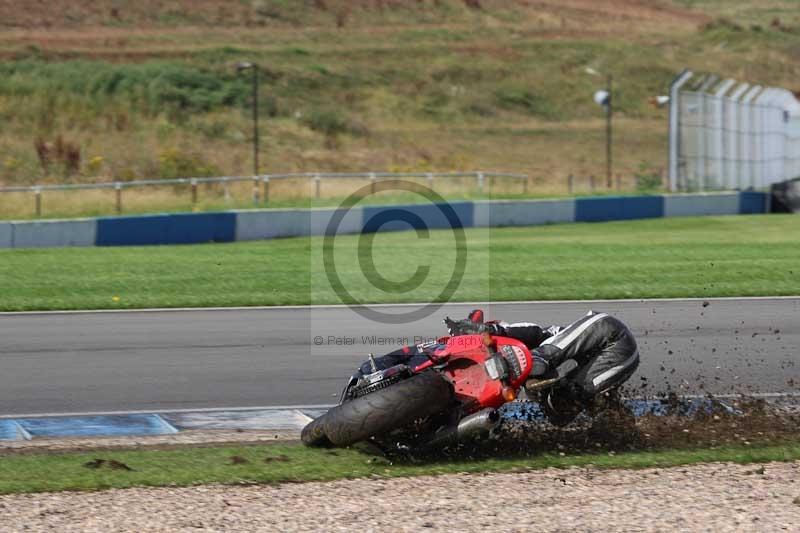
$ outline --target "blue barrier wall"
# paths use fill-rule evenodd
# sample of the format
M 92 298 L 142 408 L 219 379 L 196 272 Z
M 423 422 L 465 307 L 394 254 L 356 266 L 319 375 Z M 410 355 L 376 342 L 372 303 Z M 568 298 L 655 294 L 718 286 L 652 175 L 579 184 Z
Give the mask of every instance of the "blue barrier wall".
M 634 196 L 628 197 L 586 198 L 579 198 L 575 200 L 575 222 L 597 222 L 617 220 L 628 220 L 650 218 L 659 218 L 664 216 L 664 198 L 660 196 Z
M 231 242 L 235 241 L 236 217 L 235 213 L 210 213 L 208 214 L 184 214 L 172 215 L 167 226 L 167 244 L 186 244 L 210 242 Z
M 739 196 L 739 214 L 757 214 L 767 212 L 769 211 L 769 207 L 770 195 L 762 193 L 746 191 L 748 192 L 741 192 Z
M 392 206 L 384 206 L 364 207 L 363 212 L 363 224 L 362 231 L 368 233 L 380 231 L 397 231 L 426 228 L 431 229 L 464 228 L 473 227 L 473 220 L 474 204 L 470 202 L 455 202 L 444 204 L 431 204 Z
M 202 213 L 200 214 L 180 214 L 124 217 L 102 218 L 97 220 L 97 229 L 96 246 L 102 246 L 184 244 L 192 244 L 214 242 L 233 242 L 236 237 L 236 213 Z
M 422 227 L 428 228 L 521 226 L 575 222 L 593 222 L 679 216 L 723 215 L 765 213 L 769 211 L 769 195 L 761 192 L 731 192 L 687 195 L 602 197 L 555 200 L 531 200 L 456 202 L 445 204 L 355 207 L 347 211 L 338 223 L 337 233 L 350 233 L 405 230 Z M 269 209 L 235 211 L 220 213 L 172 214 L 47 221 L 0 222 L 0 248 L 25 248 L 30 247 L 152 245 L 242 241 L 324 234 L 332 219 L 343 212 L 334 209 Z
M 125 217 L 99 219 L 97 223 L 97 236 L 96 245 L 101 246 L 138 245 L 155 244 L 164 244 L 166 231 L 165 230 L 169 215 Z

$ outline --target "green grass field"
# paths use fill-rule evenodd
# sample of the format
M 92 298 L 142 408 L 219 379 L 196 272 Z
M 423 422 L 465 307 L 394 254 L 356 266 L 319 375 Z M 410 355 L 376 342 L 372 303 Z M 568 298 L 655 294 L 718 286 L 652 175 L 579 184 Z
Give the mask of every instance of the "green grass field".
M 648 219 L 640 221 L 466 230 L 467 260 L 463 279 L 450 301 L 460 301 L 752 296 L 800 295 L 800 219 L 792 215 Z M 7 311 L 62 309 L 82 309 L 329 304 L 342 303 L 329 285 L 322 267 L 321 238 L 298 238 L 257 242 L 184 246 L 0 250 L 0 309 Z M 361 302 L 403 302 L 435 300 L 452 275 L 455 256 L 453 237 L 448 231 L 432 231 L 428 239 L 409 232 L 375 234 L 373 250 L 374 267 L 359 265 L 358 236 L 337 237 L 334 254 L 341 283 Z M 431 269 L 420 286 L 392 293 L 376 289 L 366 280 L 364 271 L 399 283 L 424 264 Z
M 324 481 L 346 478 L 411 476 L 456 473 L 518 471 L 555 467 L 592 466 L 600 468 L 631 468 L 670 467 L 697 463 L 726 461 L 744 464 L 777 461 L 794 461 L 800 459 L 800 446 L 796 442 L 779 445 L 722 447 L 715 449 L 680 450 L 571 455 L 544 454 L 527 457 L 469 460 L 443 460 L 418 464 L 403 462 L 392 463 L 381 457 L 369 456 L 352 449 L 334 450 L 315 450 L 296 445 L 266 445 L 189 448 L 170 450 L 97 451 L 77 453 L 22 455 L 0 457 L 0 494 L 68 490 L 92 490 L 138 486 L 182 486 L 210 483 L 266 483 Z M 131 469 L 90 468 L 84 465 L 96 459 L 115 460 Z

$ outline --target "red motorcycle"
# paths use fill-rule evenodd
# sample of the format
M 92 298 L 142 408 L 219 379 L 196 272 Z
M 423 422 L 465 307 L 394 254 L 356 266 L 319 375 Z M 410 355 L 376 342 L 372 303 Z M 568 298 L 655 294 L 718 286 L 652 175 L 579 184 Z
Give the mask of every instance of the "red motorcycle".
M 370 440 L 382 447 L 416 448 L 432 445 L 446 445 L 469 437 L 492 432 L 502 422 L 498 410 L 503 404 L 515 400 L 521 387 L 525 385 L 537 361 L 523 343 L 515 339 L 484 334 L 443 337 L 425 349 L 428 360 L 414 367 L 401 364 L 379 371 L 371 355 L 372 372 L 352 380 L 345 389 L 340 403 L 325 414 L 309 423 L 302 431 L 302 442 L 309 446 L 347 446 L 363 441 Z M 544 380 L 530 380 L 527 390 L 540 390 L 554 385 L 578 365 L 571 360 L 559 366 L 554 377 Z

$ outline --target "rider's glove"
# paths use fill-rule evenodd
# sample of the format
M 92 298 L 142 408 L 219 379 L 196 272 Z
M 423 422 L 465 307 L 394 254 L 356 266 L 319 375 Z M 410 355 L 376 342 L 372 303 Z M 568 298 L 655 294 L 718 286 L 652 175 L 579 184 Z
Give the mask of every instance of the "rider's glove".
M 531 373 L 530 372 L 530 377 L 538 378 L 542 378 L 548 374 L 550 370 L 550 366 L 546 360 L 536 355 L 535 351 L 532 358 L 533 362 Z
M 545 344 L 535 348 L 531 351 L 533 362 L 533 366 L 530 377 L 547 378 L 553 377 L 557 372 L 559 366 L 565 358 L 563 350 L 552 344 Z
M 453 320 L 449 317 L 445 317 L 444 322 L 450 335 L 454 336 L 471 334 L 475 334 L 480 332 L 479 328 L 480 324 L 467 319 L 465 320 Z
M 453 336 L 474 334 L 478 334 L 486 332 L 493 335 L 496 335 L 500 333 L 499 326 L 493 323 L 478 323 L 468 319 L 455 321 L 447 317 L 444 321 L 450 335 Z

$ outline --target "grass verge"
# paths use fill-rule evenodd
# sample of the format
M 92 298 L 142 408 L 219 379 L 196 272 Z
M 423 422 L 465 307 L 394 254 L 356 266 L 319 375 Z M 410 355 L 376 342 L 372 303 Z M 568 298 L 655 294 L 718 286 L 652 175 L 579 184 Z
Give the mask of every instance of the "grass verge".
M 440 294 L 451 278 L 456 248 L 450 231 L 431 231 L 428 237 L 411 232 L 374 233 L 371 266 L 359 251 L 360 236 L 340 236 L 335 241 L 335 265 L 342 284 L 361 302 L 482 301 L 798 295 L 800 288 L 800 238 L 797 217 L 792 215 L 681 218 L 602 223 L 466 230 L 467 261 L 464 276 L 452 296 L 444 298 Z M 325 278 L 321 238 L 297 238 L 258 242 L 184 246 L 0 250 L 0 311 L 82 309 L 331 304 L 343 303 Z M 431 266 L 422 284 L 399 291 L 380 291 L 364 273 L 401 283 L 422 266 Z
M 315 450 L 296 445 L 259 445 L 239 447 L 186 448 L 174 450 L 125 451 L 7 456 L 0 458 L 0 493 L 14 493 L 71 490 L 92 490 L 138 486 L 183 486 L 212 483 L 238 484 L 325 481 L 347 478 L 379 477 L 395 477 L 477 472 L 497 472 L 571 467 L 632 468 L 668 467 L 709 462 L 755 463 L 800 460 L 800 443 L 788 442 L 781 445 L 724 447 L 715 449 L 675 450 L 575 455 L 542 454 L 537 456 L 471 460 L 465 459 L 430 462 L 422 464 L 394 463 L 350 449 L 338 450 Z M 116 468 L 86 466 L 100 458 L 116 462 Z

